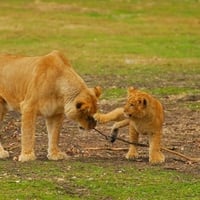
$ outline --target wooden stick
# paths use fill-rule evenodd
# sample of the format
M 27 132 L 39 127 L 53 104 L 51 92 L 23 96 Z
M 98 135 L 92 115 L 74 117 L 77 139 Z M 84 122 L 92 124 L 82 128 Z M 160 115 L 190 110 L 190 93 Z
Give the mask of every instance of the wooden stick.
M 181 153 L 177 152 L 173 150 L 167 149 L 169 148 L 161 147 L 161 150 L 163 150 L 167 152 L 171 153 L 178 156 L 190 161 L 195 162 L 200 162 L 200 158 L 195 158 L 187 156 Z
M 173 150 L 167 149 L 169 148 L 161 147 L 161 150 L 163 150 L 167 152 L 178 156 L 190 161 L 195 162 L 200 162 L 200 158 L 195 158 L 187 156 L 181 153 L 177 152 Z M 117 151 L 128 151 L 128 148 L 116 148 L 112 147 L 114 148 L 110 147 L 89 147 L 84 149 L 89 150 L 102 150 Z
M 129 149 L 127 148 L 119 148 L 105 147 L 89 147 L 84 149 L 89 150 L 104 150 L 117 151 L 126 151 Z
M 161 147 L 161 150 L 163 150 L 173 154 L 181 157 L 187 160 L 194 162 L 200 162 L 200 158 L 199 157 L 197 158 L 190 157 L 175 151 L 169 149 L 165 147 Z M 115 140 L 119 140 L 125 143 L 134 145 L 144 147 L 149 147 L 148 145 L 144 144 L 131 142 L 123 139 L 121 138 L 115 137 Z M 100 131 L 99 130 L 94 128 L 94 130 L 98 132 L 100 134 L 105 137 L 106 140 L 109 140 L 109 136 L 108 136 L 104 134 Z M 96 150 L 98 150 L 97 148 Z

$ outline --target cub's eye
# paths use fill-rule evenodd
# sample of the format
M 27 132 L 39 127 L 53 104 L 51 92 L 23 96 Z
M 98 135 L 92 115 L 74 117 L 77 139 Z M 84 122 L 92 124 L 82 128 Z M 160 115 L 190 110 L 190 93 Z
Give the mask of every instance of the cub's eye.
M 130 104 L 131 107 L 134 107 L 134 104 Z
M 142 102 L 141 100 L 138 101 L 140 105 Z

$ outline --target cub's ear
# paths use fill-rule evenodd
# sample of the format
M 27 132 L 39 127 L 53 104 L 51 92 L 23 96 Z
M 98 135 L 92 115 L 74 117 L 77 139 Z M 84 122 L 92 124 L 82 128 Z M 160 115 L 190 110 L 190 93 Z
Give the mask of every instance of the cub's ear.
M 127 93 L 128 91 L 128 94 L 136 91 L 137 89 L 135 87 L 131 86 L 130 88 L 129 86 Z
M 102 91 L 102 88 L 99 86 L 97 86 L 93 88 L 95 94 L 97 98 L 101 95 Z
M 143 102 L 144 107 L 146 107 L 148 103 L 147 98 L 146 100 L 144 97 Z

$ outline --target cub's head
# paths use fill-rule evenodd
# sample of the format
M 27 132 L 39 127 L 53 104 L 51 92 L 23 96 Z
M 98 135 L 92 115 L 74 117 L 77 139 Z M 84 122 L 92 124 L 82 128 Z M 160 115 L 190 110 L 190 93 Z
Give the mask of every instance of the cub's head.
M 142 118 L 146 116 L 148 111 L 149 97 L 150 96 L 146 93 L 138 90 L 132 87 L 130 87 L 129 89 L 128 87 L 128 92 L 127 101 L 124 107 L 124 113 L 126 117 L 131 118 Z
M 74 102 L 74 107 L 73 112 L 70 113 L 72 119 L 78 122 L 81 129 L 93 129 L 96 125 L 96 121 L 93 117 L 93 116 L 97 111 L 97 102 L 99 97 L 101 93 L 101 88 L 99 87 L 94 87 L 96 88 L 92 88 L 85 90 L 83 90 L 76 98 Z

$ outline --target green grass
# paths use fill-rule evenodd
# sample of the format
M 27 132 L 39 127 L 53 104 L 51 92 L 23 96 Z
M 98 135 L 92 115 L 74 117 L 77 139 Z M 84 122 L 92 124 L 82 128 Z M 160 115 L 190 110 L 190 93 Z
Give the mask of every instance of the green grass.
M 35 1 L 31 2 L 18 0 L 11 3 L 1 2 L 1 42 L 4 48 L 10 51 L 31 54 L 48 52 L 47 46 L 53 48 L 57 48 L 69 51 L 72 56 L 77 56 L 77 54 L 88 57 L 109 56 L 108 54 L 120 55 L 129 54 L 147 56 L 154 56 L 172 58 L 199 58 L 200 42 L 200 34 L 199 25 L 197 20 L 200 16 L 199 11 L 200 6 L 198 1 L 181 1 L 181 3 L 173 1 L 155 1 L 151 3 L 148 1 L 118 1 L 116 4 L 112 1 L 108 1 L 104 0 L 100 1 L 58 1 L 50 3 L 49 1 Z M 76 48 L 80 48 L 78 53 Z
M 191 90 L 191 88 L 184 88 L 170 87 L 167 87 L 163 88 L 157 88 L 152 91 L 154 93 L 152 94 L 165 95 L 170 95 L 187 94 L 196 93 L 200 93 L 200 90 L 197 89 Z
M 64 52 L 70 58 L 73 65 L 81 75 L 86 75 L 90 76 L 94 74 L 99 76 L 106 75 L 116 75 L 127 76 L 123 79 L 124 86 L 136 84 L 140 87 L 154 86 L 158 85 L 157 80 L 168 81 L 172 73 L 184 75 L 194 71 L 199 74 L 200 54 L 200 32 L 198 20 L 200 16 L 199 10 L 200 4 L 198 1 L 155 1 L 118 1 L 116 2 L 103 0 L 101 1 L 93 1 L 89 0 L 83 1 L 37 1 L 13 0 L 10 2 L 0 2 L 1 13 L 0 16 L 1 52 L 16 53 L 31 55 L 44 54 L 49 52 L 54 49 L 58 49 Z M 108 85 L 106 82 L 102 85 L 109 89 L 113 87 L 112 83 Z M 195 88 L 200 88 L 196 80 Z M 188 82 L 191 78 L 186 78 L 186 84 Z M 171 83 L 177 80 L 175 76 Z M 95 81 L 91 83 L 93 85 Z
M 100 85 L 104 88 L 102 98 L 111 99 L 117 99 L 126 96 L 126 87 L 135 86 L 159 96 L 187 94 L 200 94 L 200 30 L 199 26 L 200 10 L 200 2 L 196 0 L 184 0 L 180 1 L 172 0 L 167 1 L 161 0 L 129 0 L 100 0 L 53 0 L 30 1 L 26 0 L 12 0 L 8 1 L 0 1 L 0 53 L 13 53 L 29 55 L 43 55 L 55 49 L 63 51 L 69 58 L 74 67 L 90 86 Z M 141 169 L 134 167 L 134 163 L 126 163 L 121 166 L 111 162 L 107 165 L 102 163 L 73 161 L 55 162 L 39 161 L 21 164 L 10 160 L 0 161 L 0 183 L 1 187 L 0 194 L 0 199 L 8 200 L 13 199 L 118 199 L 144 200 L 153 199 L 183 199 L 198 200 L 199 196 L 200 181 L 198 176 L 196 177 L 171 171 L 166 171 L 159 167 L 148 167 Z M 192 110 L 200 110 L 199 102 L 185 105 Z
M 192 110 L 195 111 L 200 110 L 200 102 L 193 102 L 188 104 L 187 103 L 187 107 Z
M 190 199 L 194 200 L 199 198 L 199 193 L 200 181 L 191 176 L 171 171 L 162 171 L 157 167 L 148 167 L 139 169 L 134 167 L 133 163 L 129 162 L 120 165 L 118 164 L 101 163 L 100 160 L 87 162 L 70 160 L 62 162 L 38 161 L 27 163 L 13 163 L 13 161 L 0 161 L 1 171 L 0 182 L 1 186 L 0 199 L 8 200 L 13 199 L 78 199 L 96 200 L 103 199 L 143 199 L 147 200 L 154 199 Z

